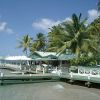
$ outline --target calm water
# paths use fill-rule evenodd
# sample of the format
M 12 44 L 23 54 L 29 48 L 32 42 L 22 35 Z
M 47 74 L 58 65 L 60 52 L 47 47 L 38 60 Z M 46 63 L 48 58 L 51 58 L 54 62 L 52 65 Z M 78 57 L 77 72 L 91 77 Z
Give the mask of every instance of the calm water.
M 0 86 L 0 100 L 100 100 L 100 90 L 98 89 L 91 89 L 93 88 L 87 89 L 89 88 L 74 85 L 66 84 L 68 83 L 58 82 L 49 82 L 45 83 L 41 83 L 25 84 L 9 85 L 4 86 Z
M 43 83 L 39 83 L 25 84 L 20 84 L 8 85 L 0 86 L 0 100 L 100 100 L 100 90 L 95 88 L 89 88 L 82 86 L 75 85 L 71 85 L 67 83 L 61 82 L 47 82 Z M 9 71 L 5 70 L 0 70 L 2 71 L 6 73 L 6 72 L 9 73 Z

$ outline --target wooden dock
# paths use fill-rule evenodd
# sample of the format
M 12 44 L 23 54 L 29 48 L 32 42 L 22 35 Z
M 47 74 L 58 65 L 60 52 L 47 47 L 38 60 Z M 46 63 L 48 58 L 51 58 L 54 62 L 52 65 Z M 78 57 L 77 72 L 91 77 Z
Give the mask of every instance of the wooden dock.
M 1 85 L 6 84 L 17 84 L 24 83 L 22 84 L 27 83 L 32 83 L 43 82 L 47 82 L 60 81 L 60 79 L 71 80 L 71 82 L 78 81 L 82 81 L 86 83 L 84 84 L 88 83 L 89 86 L 91 82 L 92 83 L 99 83 L 100 85 L 100 74 L 98 70 L 97 73 L 93 74 L 93 71 L 87 72 L 84 71 L 84 73 L 80 73 L 78 70 L 78 73 L 72 73 L 74 72 L 66 73 L 62 73 L 58 75 L 58 74 L 47 73 L 43 74 L 44 73 L 38 74 L 17 74 L 5 75 L 1 75 L 0 78 L 0 83 Z
M 83 81 L 84 82 L 86 86 L 90 87 L 91 84 L 96 83 L 100 84 L 100 75 L 96 75 L 86 74 L 72 73 L 67 74 L 69 73 L 65 74 L 67 75 L 62 75 L 64 74 L 60 75 L 60 79 L 66 79 L 70 81 L 68 82 L 74 83 L 76 81 L 80 81 L 78 82 Z
M 1 85 L 6 84 L 16 84 L 20 83 L 18 84 L 23 83 L 30 83 L 43 82 L 49 82 L 58 81 L 59 79 L 60 78 L 56 75 L 46 74 L 37 74 L 31 75 L 33 74 L 30 74 L 26 75 L 5 75 L 1 77 L 0 78 L 0 83 Z
M 1 85 L 6 84 L 13 84 L 28 83 L 32 83 L 43 82 L 47 82 L 60 81 L 60 79 L 74 80 L 73 81 L 73 82 L 76 81 L 81 81 L 95 83 L 100 83 L 100 76 L 94 75 L 90 76 L 90 75 L 83 74 L 82 76 L 82 74 L 74 73 L 66 73 L 68 74 L 63 74 L 59 75 L 55 74 L 35 74 L 21 75 L 5 75 L 0 77 L 0 83 Z

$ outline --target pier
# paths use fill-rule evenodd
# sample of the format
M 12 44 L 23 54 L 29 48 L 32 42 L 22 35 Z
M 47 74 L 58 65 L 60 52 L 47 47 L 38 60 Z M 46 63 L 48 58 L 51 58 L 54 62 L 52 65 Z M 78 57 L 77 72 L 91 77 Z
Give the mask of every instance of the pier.
M 29 74 L 27 75 L 1 75 L 0 78 L 0 83 L 1 85 L 8 84 L 17 84 L 26 83 L 30 83 L 43 82 L 50 82 L 57 81 L 61 78 L 56 75 L 46 74 L 37 74 L 31 75 L 33 74 Z
M 0 83 L 1 85 L 8 84 L 19 84 L 24 83 L 22 84 L 27 83 L 29 83 L 48 82 L 61 81 L 62 79 L 67 80 L 69 80 L 70 83 L 74 83 L 76 81 L 80 81 L 78 82 L 83 81 L 85 86 L 86 85 L 89 87 L 91 83 L 99 83 L 100 85 L 100 72 L 97 70 L 96 69 L 94 73 L 94 69 L 88 70 L 88 73 L 87 70 L 84 70 L 84 73 L 82 69 L 80 69 L 82 70 L 78 69 L 78 73 L 71 72 L 69 73 L 61 73 L 57 74 L 47 73 L 42 74 L 44 73 L 36 74 L 22 74 L 24 73 L 20 74 L 16 74 L 12 75 L 14 74 L 8 75 L 4 75 L 2 72 L 0 78 Z
M 8 84 L 15 84 L 26 83 L 43 82 L 47 82 L 60 81 L 64 79 L 64 80 L 68 80 L 71 83 L 75 83 L 73 82 L 77 81 L 81 82 L 79 81 L 85 82 L 83 83 L 89 87 L 92 83 L 96 83 L 100 84 L 100 67 L 98 66 L 91 67 L 87 66 L 88 67 L 81 66 L 77 66 L 77 70 L 76 68 L 73 72 L 68 66 L 66 66 L 65 58 L 61 59 L 59 57 L 59 64 L 57 66 L 53 66 L 50 62 L 58 62 L 58 59 L 50 58 L 52 54 L 53 57 L 56 55 L 54 54 L 50 53 L 49 56 L 48 53 L 45 53 L 46 57 L 45 59 L 43 58 L 39 59 L 33 59 L 25 57 L 21 56 L 23 57 L 18 56 L 12 57 L 8 57 L 5 59 L 1 60 L 0 67 L 0 69 L 9 69 L 11 70 L 10 74 L 3 73 L 1 70 L 0 75 L 0 83 L 1 85 Z M 42 52 L 34 52 L 37 54 L 41 54 L 41 56 L 44 56 L 44 53 Z M 47 65 L 46 63 L 42 64 L 42 61 L 48 61 Z M 67 57 L 70 55 L 67 55 L 66 59 L 71 59 Z M 48 59 L 47 55 L 48 56 L 50 57 Z M 35 63 L 38 62 L 38 64 Z

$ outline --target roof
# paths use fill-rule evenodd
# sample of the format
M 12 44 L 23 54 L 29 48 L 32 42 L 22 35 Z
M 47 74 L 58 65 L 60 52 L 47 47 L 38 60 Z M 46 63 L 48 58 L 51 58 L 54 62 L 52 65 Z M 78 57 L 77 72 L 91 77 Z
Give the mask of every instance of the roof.
M 31 58 L 35 60 L 69 60 L 77 57 L 76 56 L 75 54 L 68 53 L 70 54 L 66 53 L 68 54 L 62 54 L 60 55 L 55 52 L 46 52 L 36 51 L 32 54 L 34 55 L 31 55 Z
M 33 53 L 36 53 L 42 57 L 50 56 L 50 55 L 54 56 L 58 53 L 52 52 L 46 52 L 36 51 Z

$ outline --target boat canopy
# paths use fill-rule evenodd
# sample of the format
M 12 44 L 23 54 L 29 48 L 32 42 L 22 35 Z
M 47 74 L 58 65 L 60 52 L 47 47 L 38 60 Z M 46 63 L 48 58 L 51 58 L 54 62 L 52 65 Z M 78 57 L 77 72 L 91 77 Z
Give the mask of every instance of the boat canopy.
M 9 56 L 4 58 L 6 59 L 4 60 L 32 60 L 32 59 L 26 56 Z

